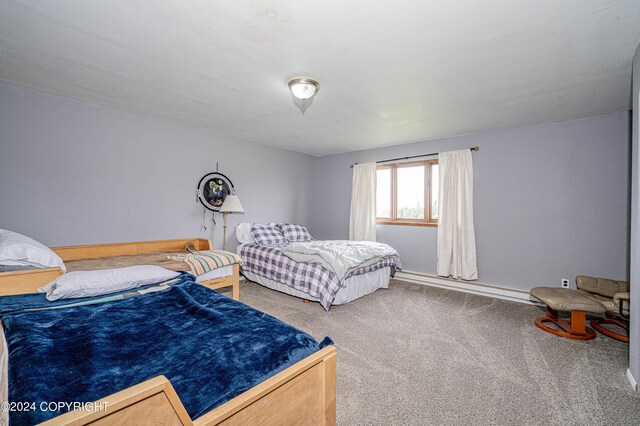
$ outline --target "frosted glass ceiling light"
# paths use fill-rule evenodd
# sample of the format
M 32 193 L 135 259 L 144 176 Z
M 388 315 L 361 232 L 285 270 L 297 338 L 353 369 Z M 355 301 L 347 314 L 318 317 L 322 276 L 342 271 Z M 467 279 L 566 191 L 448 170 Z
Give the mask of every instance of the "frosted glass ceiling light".
M 288 85 L 293 97 L 294 104 L 300 109 L 303 115 L 309 105 L 311 105 L 315 96 L 319 90 L 319 83 L 314 79 L 303 77 L 295 78 L 289 81 Z

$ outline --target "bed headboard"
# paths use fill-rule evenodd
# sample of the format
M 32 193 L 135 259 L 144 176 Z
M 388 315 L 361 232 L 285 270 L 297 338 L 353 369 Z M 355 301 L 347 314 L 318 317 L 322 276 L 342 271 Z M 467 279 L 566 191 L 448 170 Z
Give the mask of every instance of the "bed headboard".
M 209 240 L 200 238 L 192 238 L 190 239 L 160 240 L 152 241 L 132 242 L 59 247 L 51 248 L 65 261 L 140 254 L 162 251 L 183 251 L 187 245 L 192 244 L 196 250 L 211 250 L 211 244 Z M 44 268 L 10 272 L 0 273 L 0 296 L 36 293 L 38 288 L 48 283 L 64 272 L 59 268 Z
M 100 258 L 115 256 L 133 255 L 161 251 L 177 251 L 184 250 L 187 245 L 193 244 L 196 250 L 211 250 L 211 245 L 210 241 L 206 239 L 198 238 L 194 239 L 157 240 L 153 241 L 131 242 L 104 244 L 73 246 L 53 247 L 52 250 L 65 261 Z

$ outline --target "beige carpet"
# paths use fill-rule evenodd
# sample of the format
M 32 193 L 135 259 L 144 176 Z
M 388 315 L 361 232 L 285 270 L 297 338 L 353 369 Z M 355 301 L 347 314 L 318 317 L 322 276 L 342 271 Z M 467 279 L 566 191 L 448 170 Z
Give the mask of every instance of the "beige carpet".
M 241 284 L 241 300 L 310 333 L 319 340 L 328 334 L 335 342 L 338 354 L 337 391 L 337 417 L 339 425 L 475 424 L 640 425 L 640 399 L 632 393 L 626 374 L 628 363 L 628 345 L 600 335 L 593 341 L 583 342 L 560 338 L 537 329 L 532 321 L 544 311 L 534 306 L 396 281 L 390 287 L 343 306 L 335 306 L 327 313 L 316 303 L 305 304 L 299 299 L 253 284 Z

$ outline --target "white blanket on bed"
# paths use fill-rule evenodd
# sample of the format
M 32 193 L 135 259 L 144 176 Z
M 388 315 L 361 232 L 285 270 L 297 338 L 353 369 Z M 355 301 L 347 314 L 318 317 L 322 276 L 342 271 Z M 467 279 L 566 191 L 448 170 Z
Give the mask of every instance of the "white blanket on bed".
M 398 252 L 388 245 L 381 243 L 366 241 L 328 240 L 291 243 L 282 249 L 282 253 L 296 262 L 318 262 L 335 273 L 341 281 L 353 270 L 370 265 L 389 257 L 395 257 L 400 267 L 400 258 Z

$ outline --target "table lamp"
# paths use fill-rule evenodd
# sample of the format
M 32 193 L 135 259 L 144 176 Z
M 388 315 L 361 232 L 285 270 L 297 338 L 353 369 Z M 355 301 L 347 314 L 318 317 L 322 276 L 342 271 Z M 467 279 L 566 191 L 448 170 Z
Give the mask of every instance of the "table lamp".
M 225 250 L 226 244 L 227 217 L 231 213 L 244 213 L 243 207 L 237 195 L 234 193 L 226 196 L 226 197 L 219 211 L 219 212 L 223 214 L 224 221 L 223 230 L 223 250 Z

